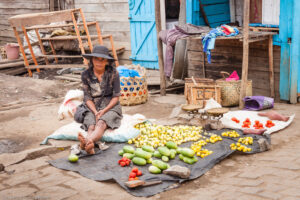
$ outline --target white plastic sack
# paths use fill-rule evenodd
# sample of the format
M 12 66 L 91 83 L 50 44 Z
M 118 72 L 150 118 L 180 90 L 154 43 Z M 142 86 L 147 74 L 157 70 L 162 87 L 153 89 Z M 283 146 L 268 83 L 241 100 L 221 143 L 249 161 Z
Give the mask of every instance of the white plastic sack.
M 268 119 L 267 117 L 259 116 L 257 111 L 231 111 L 225 114 L 224 115 L 222 119 L 221 117 L 221 121 L 226 128 L 239 129 L 245 129 L 243 128 L 242 128 L 243 120 L 244 122 L 246 118 L 249 118 L 253 125 L 255 120 L 258 120 L 265 125 Z M 276 126 L 274 126 L 270 128 L 264 127 L 267 129 L 264 134 L 270 134 L 272 133 L 283 129 L 290 125 L 293 120 L 295 116 L 296 115 L 292 115 L 287 122 L 275 120 L 272 120 L 275 125 Z M 238 124 L 230 119 L 233 117 L 236 117 L 241 122 Z
M 140 131 L 139 130 L 134 128 L 135 125 L 142 122 L 146 121 L 146 118 L 142 115 L 138 114 L 132 115 L 134 116 L 124 114 L 121 122 L 121 126 L 117 129 L 107 129 L 101 139 L 101 141 L 108 142 L 127 142 L 128 140 L 133 138 L 139 135 Z M 79 132 L 82 133 L 85 138 L 87 134 L 87 132 L 80 128 L 81 124 L 74 121 L 74 122 L 65 125 L 57 130 L 52 134 L 46 138 L 44 140 L 41 144 L 47 144 L 49 139 L 64 140 L 78 140 L 77 137 Z
M 83 91 L 79 90 L 69 90 L 66 95 L 63 102 L 60 106 L 58 112 L 58 116 L 59 120 L 61 120 L 69 117 L 72 118 L 73 118 L 76 111 L 77 106 L 81 104 L 83 99 Z

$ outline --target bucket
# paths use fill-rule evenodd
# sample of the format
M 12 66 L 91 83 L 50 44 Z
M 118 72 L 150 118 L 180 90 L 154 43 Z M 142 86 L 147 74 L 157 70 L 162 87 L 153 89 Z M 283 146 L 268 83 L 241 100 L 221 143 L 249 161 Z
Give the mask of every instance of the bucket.
M 11 60 L 18 59 L 19 57 L 19 45 L 14 43 L 9 43 L 5 45 L 5 50 L 7 55 L 7 59 Z

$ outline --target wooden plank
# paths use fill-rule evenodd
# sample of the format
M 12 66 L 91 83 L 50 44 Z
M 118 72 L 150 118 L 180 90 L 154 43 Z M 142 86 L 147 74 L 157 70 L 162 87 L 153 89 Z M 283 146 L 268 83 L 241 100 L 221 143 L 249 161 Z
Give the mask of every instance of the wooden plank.
M 160 75 L 160 92 L 161 96 L 165 96 L 166 94 L 166 83 L 164 70 L 163 55 L 162 42 L 159 38 L 159 33 L 162 29 L 161 28 L 161 23 L 160 6 L 160 2 L 159 0 L 155 0 L 155 19 L 157 35 L 157 41 L 158 55 L 158 59 Z
M 54 3 L 55 4 L 54 0 L 49 0 L 49 11 L 52 12 L 56 9 L 53 7 L 55 7 Z
M 235 0 L 230 0 L 229 4 L 230 2 L 230 18 L 232 23 L 236 22 L 236 11 L 235 4 Z
M 73 67 L 78 68 L 87 68 L 87 65 L 73 64 L 57 64 L 53 65 L 38 65 L 39 68 L 53 68 L 51 69 L 58 68 L 75 68 Z M 36 66 L 27 66 L 29 67 L 25 67 L 28 69 L 36 69 Z
M 250 3 L 250 23 L 262 23 L 262 1 L 264 0 L 251 0 Z
M 85 13 L 84 13 L 89 22 L 90 21 L 100 21 L 101 23 L 104 22 L 128 22 L 128 17 L 129 11 L 123 12 L 122 13 L 118 12 L 116 13 L 112 12 L 94 13 L 86 11 Z
M 85 0 L 84 2 L 87 4 L 95 4 L 110 3 L 128 3 L 128 0 Z M 75 5 L 82 4 L 82 0 L 75 0 L 74 3 L 75 1 Z
M 0 2 L 0 9 L 6 9 L 11 8 L 18 9 L 22 8 L 20 9 L 27 9 L 25 8 L 31 9 L 35 9 L 42 10 L 49 9 L 49 3 L 37 3 L 39 4 L 33 3 L 13 3 L 13 5 L 9 3 L 6 3 Z
M 8 15 L 7 14 L 14 16 L 15 15 L 20 15 L 26 13 L 36 13 L 47 12 L 50 10 L 48 9 L 25 9 L 21 8 L 19 9 L 9 8 L 5 8 L 7 9 L 2 9 L 2 12 L 0 13 Z M 18 24 L 20 25 L 22 24 Z M 19 27 L 21 26 L 17 26 Z
M 81 79 L 79 78 L 64 76 L 54 76 L 55 79 L 64 80 L 73 81 L 77 82 L 81 82 Z
M 26 27 L 36 25 L 40 25 L 49 24 L 55 22 L 67 21 L 72 19 L 71 12 L 77 10 L 75 9 L 71 10 L 57 11 L 53 12 L 37 13 L 27 14 L 19 15 L 9 18 L 9 21 L 12 26 L 19 27 L 24 26 Z
M 14 7 L 14 4 L 16 3 L 20 3 L 35 4 L 46 4 L 50 1 L 48 0 L 30 0 L 30 2 L 27 0 L 1 0 L 2 3 L 9 3 L 7 4 L 11 5 L 11 7 Z
M 100 12 L 105 13 L 110 13 L 108 12 L 116 13 L 120 12 L 120 13 L 129 11 L 129 7 L 128 3 L 103 3 L 95 4 L 92 6 L 84 2 L 85 3 L 80 4 L 76 3 L 75 6 L 76 8 L 80 8 L 82 9 L 84 13 L 96 13 Z
M 27 72 L 27 71 L 24 67 L 20 67 L 18 68 L 14 68 L 10 69 L 2 70 L 0 72 L 1 73 L 9 75 L 17 75 L 22 74 Z
M 77 40 L 77 36 L 57 36 L 53 37 L 49 38 L 51 37 L 43 38 L 40 39 L 43 41 L 51 41 L 66 40 Z M 98 38 L 98 35 L 90 35 L 91 38 Z M 83 39 L 88 39 L 88 37 L 86 36 L 79 36 Z M 108 37 L 107 35 L 103 35 L 103 39 L 105 38 L 109 38 Z
M 269 71 L 270 87 L 270 93 L 272 98 L 275 98 L 274 81 L 274 72 L 273 55 L 273 37 L 271 36 L 269 36 Z
M 239 107 L 241 110 L 244 106 L 244 102 L 243 100 L 246 95 L 246 91 L 248 76 L 248 68 L 249 62 L 248 64 L 249 58 L 249 42 L 248 44 L 249 36 L 249 20 L 250 4 L 250 0 L 245 0 L 244 3 L 244 17 L 243 24 L 244 22 L 243 29 L 243 56 L 242 73 L 242 77 L 240 94 Z

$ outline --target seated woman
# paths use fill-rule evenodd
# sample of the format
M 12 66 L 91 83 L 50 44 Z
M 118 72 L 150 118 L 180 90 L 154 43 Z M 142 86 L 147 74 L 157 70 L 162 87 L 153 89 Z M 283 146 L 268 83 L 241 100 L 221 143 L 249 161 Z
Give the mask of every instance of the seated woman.
M 80 148 L 85 150 L 89 154 L 95 154 L 94 147 L 95 142 L 99 141 L 108 127 L 114 129 L 120 127 L 122 116 L 122 110 L 119 102 L 120 90 L 120 84 L 119 75 L 116 69 L 112 65 L 114 59 L 110 56 L 109 51 L 105 46 L 96 45 L 91 54 L 84 54 L 83 57 L 89 59 L 89 68 L 82 73 L 82 80 L 84 96 L 84 104 L 87 109 L 83 116 L 83 125 L 88 133 L 86 139 L 80 132 L 78 135 L 78 139 L 80 142 Z

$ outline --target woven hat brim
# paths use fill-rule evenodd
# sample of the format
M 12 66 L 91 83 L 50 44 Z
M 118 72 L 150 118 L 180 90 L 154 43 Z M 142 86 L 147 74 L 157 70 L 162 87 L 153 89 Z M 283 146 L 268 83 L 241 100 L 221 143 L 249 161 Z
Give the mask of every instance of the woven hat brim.
M 116 60 L 112 57 L 104 54 L 95 53 L 91 53 L 93 54 L 84 54 L 82 55 L 83 57 L 88 59 L 94 57 L 104 58 L 110 60 L 114 61 Z

